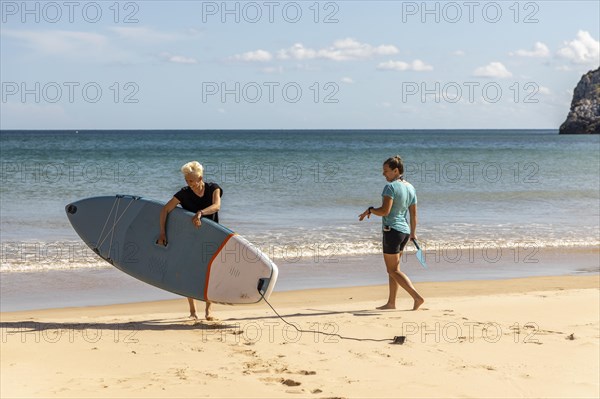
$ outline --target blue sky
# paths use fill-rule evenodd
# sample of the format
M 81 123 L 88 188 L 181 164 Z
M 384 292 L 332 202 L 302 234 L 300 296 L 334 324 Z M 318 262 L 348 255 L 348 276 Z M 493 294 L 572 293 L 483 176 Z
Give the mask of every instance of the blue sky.
M 558 128 L 567 115 L 573 90 L 582 74 L 600 65 L 600 2 L 596 1 L 427 1 L 239 1 L 122 1 L 24 2 L 3 0 L 0 38 L 2 95 L 0 128 L 9 129 L 313 129 Z

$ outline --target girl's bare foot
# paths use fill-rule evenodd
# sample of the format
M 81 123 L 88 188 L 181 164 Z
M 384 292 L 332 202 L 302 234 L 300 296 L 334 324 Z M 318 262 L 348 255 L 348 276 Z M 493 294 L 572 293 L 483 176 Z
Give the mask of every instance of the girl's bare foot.
M 412 310 L 417 310 L 424 302 L 424 298 L 420 297 L 419 298 L 414 300 L 414 305 Z
M 390 304 L 388 303 L 382 306 L 376 308 L 382 310 L 391 309 L 396 309 L 395 304 Z
M 208 321 L 212 321 L 217 320 L 211 313 L 209 309 L 206 309 L 205 314 L 205 319 Z

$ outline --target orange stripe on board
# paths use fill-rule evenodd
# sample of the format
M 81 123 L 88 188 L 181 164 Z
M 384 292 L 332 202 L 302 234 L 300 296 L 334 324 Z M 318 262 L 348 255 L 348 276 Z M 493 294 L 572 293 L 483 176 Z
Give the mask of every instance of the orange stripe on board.
M 238 234 L 234 233 L 233 233 L 226 237 L 212 257 L 208 265 L 206 274 L 205 283 L 204 297 L 206 302 L 208 299 L 207 294 L 208 290 L 210 275 L 210 273 L 213 261 L 214 261 L 231 237 L 232 237 Z

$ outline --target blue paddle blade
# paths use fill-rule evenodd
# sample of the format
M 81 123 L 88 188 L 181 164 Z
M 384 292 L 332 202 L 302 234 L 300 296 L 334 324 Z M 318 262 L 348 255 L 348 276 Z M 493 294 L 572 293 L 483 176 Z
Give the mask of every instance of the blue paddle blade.
M 417 249 L 416 256 L 417 259 L 424 268 L 427 268 L 427 264 L 426 264 L 424 255 L 416 239 L 412 239 L 413 243 Z

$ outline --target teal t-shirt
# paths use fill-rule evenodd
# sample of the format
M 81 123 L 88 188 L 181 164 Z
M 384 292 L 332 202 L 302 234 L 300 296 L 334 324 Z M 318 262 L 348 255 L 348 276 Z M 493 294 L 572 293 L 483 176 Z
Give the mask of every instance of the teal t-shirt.
M 388 226 L 398 231 L 408 234 L 410 234 L 410 226 L 407 220 L 407 213 L 410 206 L 417 203 L 416 191 L 410 183 L 399 180 L 388 183 L 383 189 L 382 196 L 387 196 L 392 198 L 393 202 L 391 210 L 388 216 L 382 217 L 383 226 Z

